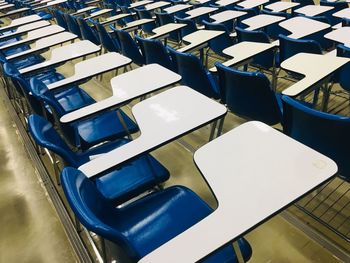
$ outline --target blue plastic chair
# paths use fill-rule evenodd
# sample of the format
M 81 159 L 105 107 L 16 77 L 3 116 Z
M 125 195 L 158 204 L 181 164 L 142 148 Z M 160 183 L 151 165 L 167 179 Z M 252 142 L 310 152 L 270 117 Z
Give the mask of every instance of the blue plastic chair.
M 177 70 L 175 63 L 172 60 L 166 48 L 162 43 L 162 42 L 158 40 L 146 39 L 140 37 L 136 35 L 135 38 L 139 44 L 143 53 L 143 55 L 145 59 L 145 63 L 148 64 L 156 63 L 161 65 L 164 67 L 176 72 Z
M 301 7 L 308 5 L 315 5 L 314 1 L 312 0 L 292 0 L 292 2 L 298 3 L 300 4 L 300 8 Z
M 350 64 L 348 63 L 342 67 L 336 74 L 335 79 L 334 81 L 339 83 L 343 89 L 349 92 L 350 92 L 350 80 L 349 76 L 350 72 Z M 337 56 L 342 57 L 350 58 L 350 48 L 345 46 L 345 45 L 342 44 L 337 46 Z
M 68 31 L 69 30 L 68 25 L 65 19 L 63 13 L 59 10 L 55 9 L 51 9 L 53 10 L 54 17 L 55 15 L 56 23 L 60 26 L 64 28 L 64 29 Z
M 123 30 L 121 30 L 115 29 L 121 48 L 121 53 L 125 56 L 130 58 L 133 62 L 134 63 L 140 66 L 144 65 L 145 64 L 145 60 L 133 38 L 129 35 L 129 33 Z
M 348 3 L 344 1 L 336 2 L 331 2 L 324 0 L 320 0 L 320 5 L 323 6 L 327 6 L 334 7 L 333 9 L 329 11 L 324 14 L 329 20 L 331 23 L 332 26 L 341 22 L 341 18 L 334 17 L 332 14 L 346 8 L 348 8 Z
M 64 192 L 69 204 L 79 221 L 89 230 L 114 243 L 126 254 L 122 255 L 128 259 L 128 262 L 137 262 L 143 257 L 192 226 L 207 216 L 213 211 L 207 204 L 188 188 L 181 186 L 174 186 L 148 195 L 121 208 L 116 208 L 106 199 L 100 194 L 93 182 L 86 177 L 81 171 L 69 167 L 64 169 L 61 175 L 61 181 Z M 202 261 L 206 263 L 229 262 L 237 262 L 237 258 L 231 245 L 226 245 Z M 239 239 L 239 243 L 244 259 L 248 260 L 252 253 L 249 243 L 244 239 Z
M 236 30 L 238 42 L 248 41 L 251 42 L 266 43 L 270 43 L 270 39 L 266 33 L 260 30 L 258 30 L 252 31 L 243 29 L 239 27 L 235 27 Z M 275 57 L 274 52 L 273 50 L 268 50 L 254 57 L 252 62 L 251 64 L 261 68 L 268 69 L 269 69 L 273 66 Z M 278 55 L 276 58 L 276 63 L 278 66 Z
M 279 26 L 279 23 L 275 23 L 271 25 L 265 27 L 264 30 L 270 38 L 275 39 L 277 39 L 279 35 L 280 34 L 285 35 L 289 35 L 290 33 L 289 31 Z M 274 12 L 266 10 L 261 10 L 261 14 L 272 15 L 281 17 L 285 17 L 285 19 L 288 19 L 292 17 L 292 15 L 286 12 Z
M 233 39 L 230 37 L 229 32 L 227 28 L 224 24 L 216 23 L 211 23 L 207 21 L 203 20 L 202 22 L 207 30 L 209 30 L 224 31 L 225 33 L 216 38 L 212 40 L 210 40 L 208 45 L 211 50 L 215 53 L 219 55 L 225 57 L 229 57 L 222 52 L 225 48 L 226 48 L 233 45 L 234 43 Z M 205 60 L 208 61 L 208 58 Z M 208 57 L 208 52 L 207 55 Z
M 349 138 L 350 130 L 350 118 L 343 116 L 329 114 L 315 110 L 304 105 L 287 96 L 282 97 L 284 111 L 283 118 L 283 127 L 284 133 L 334 160 L 337 164 L 340 177 L 349 182 L 350 180 L 350 169 L 349 156 L 350 142 Z
M 198 30 L 196 24 L 193 20 L 179 17 L 180 16 L 174 16 L 176 22 L 179 23 L 186 24 L 186 27 L 185 27 L 180 30 L 181 34 L 181 39 L 185 36 L 194 32 Z
M 160 26 L 162 26 L 171 23 L 175 23 L 175 20 L 173 15 L 163 12 L 158 12 L 156 11 L 154 12 L 158 21 Z M 176 31 L 178 32 L 171 32 L 169 35 L 168 39 L 169 39 L 178 43 L 181 41 L 181 36 L 179 32 L 181 31 Z
M 90 27 L 85 20 L 81 18 L 77 18 L 77 22 L 80 28 L 82 39 L 91 41 L 93 43 L 96 45 L 101 45 L 101 43 L 97 33 L 94 28 Z
M 259 72 L 247 72 L 227 67 L 220 63 L 214 63 L 218 71 L 219 83 L 221 98 L 222 102 L 227 105 L 228 109 L 235 114 L 252 120 L 256 120 L 264 122 L 270 125 L 274 125 L 281 122 L 282 115 L 281 106 L 279 95 L 275 94 L 271 87 L 270 82 L 264 74 Z
M 47 88 L 44 83 L 33 77 L 30 81 L 30 88 L 32 95 L 42 102 L 42 104 L 49 106 L 51 112 L 57 125 L 61 130 L 72 146 L 80 148 L 84 150 L 103 142 L 116 140 L 138 131 L 138 127 L 122 110 L 110 111 L 99 114 L 80 121 L 78 121 L 68 124 L 61 123 L 60 118 L 67 112 L 62 106 L 57 99 L 47 95 L 45 91 Z M 122 120 L 122 122 L 118 117 L 119 114 Z
M 140 20 L 141 19 L 152 19 L 152 15 L 151 12 L 143 8 L 137 8 L 133 9 L 135 10 Z M 144 32 L 148 34 L 153 34 L 153 32 L 152 30 L 156 27 L 156 23 L 154 22 L 150 23 L 143 25 L 141 27 L 143 31 Z
M 81 39 L 82 37 L 81 33 L 80 28 L 76 20 L 72 15 L 68 14 L 64 14 L 65 19 L 67 23 L 69 31 L 72 33 L 76 35 Z
M 246 12 L 246 14 L 242 16 L 237 18 L 236 22 L 236 26 L 237 26 L 244 29 L 244 28 L 248 27 L 246 25 L 241 22 L 242 21 L 251 17 L 258 15 L 260 11 L 259 10 L 258 8 L 249 8 L 251 9 L 243 8 L 238 6 L 234 6 L 234 10 L 244 12 Z
M 147 190 L 152 188 L 169 179 L 169 171 L 148 153 L 125 163 L 117 167 L 111 171 L 106 172 L 93 178 L 97 188 L 106 199 L 113 201 L 114 204 L 120 204 L 138 195 Z M 28 127 L 31 135 L 37 144 L 51 151 L 61 157 L 64 161 L 64 165 L 77 168 L 89 161 L 91 156 L 103 154 L 115 149 L 129 142 L 129 140 L 123 139 L 108 143 L 103 144 L 82 152 L 73 152 L 54 128 L 50 122 L 40 116 L 33 114 L 28 117 Z
M 102 45 L 107 51 L 112 52 L 120 52 L 121 49 L 119 41 L 117 38 L 113 38 L 111 34 L 107 32 L 103 25 L 97 23 L 95 24 L 99 37 L 100 41 Z
M 168 47 L 170 53 L 177 66 L 177 71 L 182 77 L 181 84 L 188 86 L 193 89 L 201 93 L 206 96 L 211 98 L 218 99 L 219 97 L 219 90 L 216 81 L 213 76 L 202 64 L 199 58 L 192 54 L 179 52 L 173 49 Z

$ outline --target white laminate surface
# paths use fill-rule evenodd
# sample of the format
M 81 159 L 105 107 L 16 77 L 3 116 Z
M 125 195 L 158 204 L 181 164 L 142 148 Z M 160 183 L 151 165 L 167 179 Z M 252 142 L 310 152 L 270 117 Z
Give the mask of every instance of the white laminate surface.
M 326 55 L 313 54 L 303 53 L 299 53 L 281 63 L 281 68 L 290 71 L 304 75 L 305 77 L 288 88 L 283 91 L 282 94 L 294 97 L 299 95 L 313 86 L 320 81 L 334 72 L 342 66 L 349 62 L 350 60 L 349 58 L 337 57 Z
M 63 86 L 70 85 L 84 79 L 86 79 L 124 66 L 129 64 L 133 61 L 131 59 L 120 54 L 115 52 L 108 52 L 108 53 L 98 56 L 79 62 L 74 65 L 74 74 L 71 76 L 56 82 L 54 82 L 48 85 L 48 89 L 52 90 Z
M 248 0 L 241 2 L 237 4 L 238 6 L 249 9 L 250 8 L 254 8 L 262 5 L 269 2 L 269 0 Z
M 216 1 L 215 4 L 221 6 L 226 6 L 237 3 L 238 2 L 242 0 L 218 0 L 220 1 Z
M 40 6 L 32 9 L 35 10 L 39 10 L 43 9 L 57 5 L 67 2 L 69 0 L 53 0 L 55 1 L 50 0 L 50 1 L 45 4 L 47 5 Z
M 169 14 L 173 14 L 180 11 L 186 10 L 192 7 L 192 5 L 186 4 L 178 4 L 174 5 L 170 7 L 164 8 L 163 11 Z
M 40 16 L 36 15 L 29 15 L 31 16 L 20 17 L 22 18 L 13 19 L 9 25 L 4 26 L 0 27 L 0 32 L 12 29 L 16 27 L 20 26 L 37 21 L 42 20 L 42 19 Z
M 30 10 L 30 8 L 24 7 L 22 8 L 16 9 L 0 15 L 0 18 L 8 17 L 9 16 L 22 13 Z
M 120 14 L 106 18 L 106 20 L 102 21 L 101 22 L 102 25 L 106 25 L 114 23 L 119 20 L 130 16 L 133 14 L 129 13 L 123 13 L 121 14 Z
M 59 33 L 64 31 L 64 28 L 61 27 L 57 25 L 53 25 L 30 31 L 27 33 L 27 37 L 23 39 L 16 42 L 11 43 L 0 47 L 0 50 L 7 49 L 7 48 L 12 47 L 26 43 L 29 43 L 36 40 L 41 38 L 44 37 Z
M 223 65 L 230 67 L 244 62 L 253 57 L 265 51 L 275 48 L 277 46 L 274 44 L 267 43 L 249 42 L 245 41 L 236 44 L 223 50 L 224 54 L 229 56 L 233 58 L 223 63 Z M 210 69 L 211 72 L 215 72 L 217 71 L 216 67 L 214 67 Z
M 56 48 L 51 51 L 51 55 L 50 59 L 40 63 L 19 70 L 21 74 L 23 74 L 31 72 L 45 68 L 49 66 L 53 66 L 77 58 L 94 53 L 98 52 L 100 49 L 100 47 L 87 40 L 83 40 L 85 41 L 81 41 L 71 44 Z
M 2 39 L 9 38 L 26 33 L 26 32 L 41 28 L 47 26 L 52 25 L 47 21 L 37 21 L 32 23 L 31 23 L 20 26 L 13 32 L 5 35 L 1 35 L 0 38 L 0 42 Z
M 151 0 L 142 0 L 140 1 L 135 2 L 131 4 L 130 3 L 130 8 L 134 8 L 138 7 L 152 3 L 154 2 Z
M 170 23 L 153 29 L 152 32 L 155 34 L 147 38 L 150 39 L 158 39 L 168 35 L 170 33 L 178 30 L 182 28 L 187 26 L 187 24 L 175 23 Z
M 90 15 L 84 18 L 85 20 L 88 19 L 96 18 L 97 17 L 102 16 L 113 11 L 113 9 L 101 9 L 101 10 L 91 13 Z
M 160 8 L 171 5 L 171 3 L 166 1 L 156 1 L 158 2 L 151 3 L 144 6 L 145 9 L 149 11 L 150 11 Z
M 0 12 L 3 12 L 3 10 L 7 10 L 6 9 L 14 7 L 14 4 L 8 4 L 6 5 L 0 6 Z
M 213 39 L 225 33 L 224 31 L 208 30 L 199 30 L 195 32 L 194 32 L 183 37 L 183 41 L 186 42 L 191 43 L 177 50 L 180 52 L 189 52 Z
M 294 12 L 296 13 L 303 14 L 307 16 L 317 16 L 322 14 L 330 10 L 334 9 L 334 7 L 328 6 L 312 5 L 309 5 L 302 7 L 295 10 Z
M 324 35 L 325 38 L 341 43 L 349 47 L 350 47 L 350 27 L 341 27 L 341 28 L 334 30 Z
M 155 21 L 154 19 L 141 19 L 137 20 L 127 23 L 122 29 L 126 31 L 129 31 L 146 24 L 151 23 Z
M 277 23 L 281 21 L 285 20 L 285 17 L 272 15 L 262 14 L 260 14 L 255 16 L 242 20 L 242 23 L 248 26 L 246 29 L 247 30 L 254 30 L 259 29 L 272 24 Z
M 62 33 L 55 34 L 48 37 L 46 37 L 39 39 L 32 45 L 31 49 L 20 52 L 10 56 L 6 57 L 7 60 L 10 60 L 29 55 L 34 53 L 37 52 L 43 51 L 50 47 L 69 41 L 73 40 L 77 38 L 77 35 L 74 34 L 69 32 L 60 32 Z
M 118 107 L 132 100 L 156 91 L 173 84 L 181 80 L 181 76 L 157 64 L 149 64 L 118 76 L 111 79 L 111 83 L 113 94 L 111 97 L 87 106 L 65 115 L 59 120 L 63 123 L 72 122 L 76 120 L 104 110 L 113 107 Z
M 308 18 L 300 16 L 297 16 L 286 20 L 279 23 L 279 26 L 291 32 L 291 34 L 287 36 L 296 39 L 302 38 L 325 29 L 329 28 L 330 26 L 329 24 L 321 22 Z
M 260 122 L 248 122 L 226 133 L 203 146 L 195 152 L 194 159 L 195 163 L 210 187 L 218 202 L 218 207 L 215 211 L 187 230 L 172 239 L 141 259 L 138 263 L 190 263 L 197 262 L 211 252 L 254 228 L 323 183 L 332 178 L 337 172 L 337 164 L 327 157 L 300 143 L 267 125 Z
M 294 8 L 300 5 L 300 3 L 291 2 L 279 1 L 281 2 L 276 2 L 265 6 L 265 8 L 273 12 L 282 12 L 287 10 L 290 9 Z
M 188 87 L 182 86 L 178 86 L 162 92 L 138 103 L 132 109 L 132 113 L 139 127 L 141 134 L 139 137 L 130 142 L 79 167 L 79 170 L 85 173 L 87 177 L 92 177 L 129 159 L 149 151 L 181 136 L 212 121 L 225 115 L 227 111 L 225 106 L 199 93 Z
M 231 20 L 233 20 L 246 14 L 246 12 L 230 10 L 226 10 L 221 12 L 220 12 L 216 14 L 210 16 L 210 19 L 214 20 L 213 23 L 222 23 Z
M 80 15 L 95 9 L 98 7 L 95 6 L 90 6 L 83 8 L 76 11 L 77 12 L 72 13 L 73 16 Z
M 186 12 L 187 15 L 186 19 L 193 19 L 199 17 L 199 16 L 211 13 L 217 10 L 219 8 L 207 7 L 200 7 L 196 8 Z
M 339 11 L 332 14 L 335 17 L 341 18 L 345 18 L 350 19 L 350 8 L 346 8 L 344 9 L 343 9 Z

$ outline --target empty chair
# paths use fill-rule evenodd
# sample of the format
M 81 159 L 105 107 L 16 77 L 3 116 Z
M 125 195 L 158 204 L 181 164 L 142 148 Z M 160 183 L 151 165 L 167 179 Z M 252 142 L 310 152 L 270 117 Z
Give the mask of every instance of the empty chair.
M 178 72 L 182 77 L 181 84 L 188 86 L 193 89 L 199 92 L 208 97 L 218 99 L 219 97 L 219 90 L 213 75 L 208 71 L 206 69 L 202 64 L 199 58 L 192 54 L 182 53 L 170 48 L 168 48 L 173 59 L 176 63 Z
M 120 52 L 121 49 L 119 41 L 117 38 L 112 37 L 112 35 L 107 32 L 103 25 L 96 23 L 95 24 L 99 37 L 99 39 L 102 45 L 106 51 L 111 52 Z
M 280 63 L 281 63 L 285 60 L 295 55 L 295 54 L 302 53 L 322 54 L 322 49 L 319 43 L 313 40 L 305 40 L 289 38 L 289 37 L 282 35 L 279 36 L 280 58 Z
M 257 8 L 250 8 L 250 9 L 238 7 L 239 6 L 235 6 L 234 9 L 234 10 L 244 12 L 246 12 L 246 14 L 242 16 L 237 18 L 236 23 L 237 26 L 241 28 L 243 28 L 247 27 L 246 25 L 241 22 L 242 21 L 251 17 L 255 16 L 259 14 L 259 9 Z
M 180 30 L 181 34 L 181 38 L 196 31 L 197 31 L 197 27 L 195 22 L 193 20 L 179 17 L 177 16 L 174 17 L 177 23 L 186 24 L 186 27 L 185 27 Z
M 156 63 L 161 65 L 171 70 L 176 72 L 177 70 L 175 63 L 172 60 L 166 48 L 162 43 L 162 42 L 158 40 L 146 39 L 140 37 L 136 35 L 135 37 L 140 46 L 143 53 L 143 55 L 145 59 L 145 63 L 148 64 Z
M 221 56 L 227 57 L 222 51 L 226 48 L 233 45 L 234 43 L 233 39 L 230 37 L 228 29 L 226 28 L 224 24 L 216 23 L 210 23 L 204 20 L 202 21 L 205 27 L 205 29 L 210 30 L 222 31 L 225 33 L 218 37 L 209 41 L 209 48 L 215 53 Z M 208 58 L 205 60 L 208 61 Z
M 350 64 L 348 63 L 347 62 L 336 74 L 336 76 L 334 81 L 339 83 L 343 89 L 349 92 L 350 92 L 350 80 L 349 76 L 350 72 Z M 345 57 L 350 58 L 350 48 L 342 44 L 337 46 L 337 56 L 341 57 Z
M 77 18 L 77 22 L 80 28 L 82 39 L 91 41 L 93 43 L 97 45 L 100 45 L 101 43 L 99 39 L 98 34 L 95 30 L 95 29 L 89 26 L 87 22 L 83 19 L 81 18 Z
M 341 22 L 341 18 L 334 17 L 332 14 L 346 8 L 348 8 L 348 4 L 346 1 L 342 2 L 343 1 L 335 2 L 331 2 L 324 0 L 320 0 L 320 5 L 323 6 L 327 6 L 334 7 L 333 9 L 325 13 L 324 15 L 328 18 L 332 25 L 334 25 Z
M 127 259 L 127 262 L 138 262 L 140 259 L 201 220 L 207 216 L 213 211 L 207 204 L 188 188 L 181 186 L 175 186 L 150 194 L 127 205 L 121 208 L 116 208 L 101 195 L 92 181 L 87 178 L 82 172 L 73 168 L 65 168 L 61 174 L 61 181 L 64 192 L 70 206 L 78 219 L 87 229 L 116 244 L 123 252 L 123 257 Z M 207 263 L 222 262 L 237 262 L 237 258 L 231 245 L 226 245 L 206 258 L 203 262 Z M 239 239 L 239 244 L 244 259 L 248 261 L 252 252 L 250 245 L 245 239 Z
M 64 16 L 66 20 L 68 27 L 69 31 L 74 34 L 78 36 L 80 39 L 82 38 L 80 29 L 78 24 L 76 20 L 72 15 L 68 14 L 64 14 Z
M 324 35 L 332 31 L 332 28 L 330 27 L 323 30 L 319 31 L 304 38 L 305 39 L 314 40 L 320 44 L 322 48 L 323 49 L 327 50 L 333 48 L 333 41 L 330 40 L 326 38 L 324 38 Z M 330 21 L 328 17 L 323 15 L 324 16 L 314 16 L 312 17 L 304 16 L 311 19 L 316 20 L 323 23 L 330 24 Z
M 251 42 L 266 43 L 270 43 L 270 40 L 268 36 L 265 32 L 258 30 L 253 31 L 247 30 L 245 30 L 239 27 L 235 27 L 236 30 L 238 42 L 248 41 Z M 267 69 L 269 69 L 273 66 L 275 57 L 274 52 L 273 50 L 268 50 L 254 57 L 252 63 L 250 64 Z
M 56 123 L 72 146 L 83 149 L 87 149 L 102 142 L 111 141 L 127 136 L 131 133 L 138 131 L 138 127 L 124 112 L 119 109 L 112 111 L 104 112 L 86 119 L 67 124 L 60 122 L 60 118 L 68 112 L 62 107 L 62 104 L 57 99 L 50 96 L 48 96 L 46 85 L 42 82 L 35 78 L 30 79 L 30 90 L 32 95 L 42 102 L 43 105 L 49 106 Z
M 163 12 L 155 12 L 156 17 L 161 27 L 162 26 L 171 23 L 175 23 L 175 20 L 173 15 Z M 181 40 L 180 30 L 175 32 L 171 32 L 169 35 L 168 39 L 169 39 L 176 42 L 180 42 Z
M 121 53 L 125 56 L 130 58 L 133 62 L 134 63 L 140 66 L 144 65 L 145 61 L 143 56 L 140 51 L 136 43 L 133 38 L 129 35 L 129 33 L 123 30 L 121 30 L 115 29 L 115 31 L 119 40 L 120 45 L 121 49 Z
M 151 12 L 143 8 L 137 8 L 133 9 L 135 10 L 140 20 L 141 19 L 152 19 L 152 15 Z M 141 26 L 142 30 L 147 34 L 151 34 L 153 33 L 152 31 L 156 26 L 155 22 L 151 22 L 153 23 L 148 23 L 144 25 Z
M 129 161 L 110 171 L 97 176 L 93 179 L 99 192 L 107 199 L 112 201 L 116 204 L 120 204 L 165 181 L 169 178 L 169 171 L 148 153 L 131 161 Z M 68 166 L 76 168 L 90 161 L 91 157 L 106 153 L 129 142 L 127 139 L 123 139 L 108 143 L 106 143 L 82 152 L 73 152 L 54 128 L 50 122 L 40 116 L 33 114 L 28 117 L 28 127 L 31 135 L 37 144 L 49 150 L 55 154 L 61 157 L 64 162 L 63 166 Z M 56 171 L 58 171 L 58 167 L 55 167 Z
M 63 27 L 65 30 L 69 30 L 68 25 L 65 19 L 63 13 L 59 10 L 55 9 L 51 9 L 53 10 L 54 17 L 55 15 L 56 22 L 59 26 Z
M 350 118 L 344 116 L 334 115 L 318 111 L 308 107 L 289 97 L 283 96 L 282 98 L 284 111 L 283 116 L 283 129 L 285 134 L 318 151 L 324 154 L 335 161 L 338 166 L 339 176 L 350 182 L 350 166 L 348 155 L 349 157 L 350 142 L 349 138 L 350 130 Z
M 251 120 L 256 120 L 264 122 L 270 125 L 274 125 L 281 122 L 282 115 L 279 100 L 279 95 L 275 94 L 271 87 L 270 82 L 264 74 L 259 72 L 247 72 L 227 67 L 220 63 L 216 63 L 215 66 L 217 67 L 219 79 L 219 85 L 222 102 L 227 105 L 228 109 L 235 114 L 242 116 Z
M 277 39 L 279 35 L 279 34 L 286 35 L 290 34 L 291 33 L 287 30 L 279 26 L 279 23 L 276 23 L 266 26 L 264 30 L 270 38 L 275 39 Z M 286 12 L 275 12 L 264 10 L 262 10 L 261 13 L 264 14 L 277 16 L 281 17 L 285 17 L 285 19 L 287 19 L 291 18 L 292 15 Z

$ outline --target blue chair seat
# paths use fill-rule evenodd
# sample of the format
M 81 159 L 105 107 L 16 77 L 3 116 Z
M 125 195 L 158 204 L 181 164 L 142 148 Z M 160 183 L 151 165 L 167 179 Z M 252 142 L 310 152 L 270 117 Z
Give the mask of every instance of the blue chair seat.
M 82 148 L 89 148 L 94 145 L 107 140 L 113 140 L 121 138 L 127 135 L 127 132 L 124 128 L 117 116 L 117 111 L 119 111 L 130 133 L 138 132 L 138 127 L 122 110 L 118 110 L 99 114 L 98 116 L 85 120 L 79 122 L 75 124 L 79 134 L 81 141 Z
M 74 212 L 80 221 L 87 229 L 96 233 L 107 239 L 120 245 L 133 262 L 138 260 L 189 228 L 207 216 L 213 211 L 207 204 L 188 188 L 181 186 L 174 186 L 148 195 L 121 208 L 116 208 L 103 197 L 97 190 L 93 183 L 81 172 L 73 168 L 68 167 L 64 169 L 61 175 L 61 180 L 64 191 L 68 201 Z M 203 261 L 207 263 L 222 262 L 237 262 L 236 256 L 233 249 L 230 245 L 226 245 L 224 248 L 212 254 Z M 239 242 L 245 261 L 250 258 L 252 251 L 248 242 L 243 239 Z

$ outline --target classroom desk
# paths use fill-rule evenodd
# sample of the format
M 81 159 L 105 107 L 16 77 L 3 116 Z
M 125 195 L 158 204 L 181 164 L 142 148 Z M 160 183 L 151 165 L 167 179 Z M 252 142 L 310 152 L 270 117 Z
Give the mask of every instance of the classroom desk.
M 61 117 L 60 121 L 63 123 L 68 123 L 85 118 L 102 111 L 121 107 L 133 100 L 157 91 L 174 84 L 181 80 L 181 76 L 178 74 L 158 64 L 149 64 L 144 66 L 117 76 L 111 79 L 111 86 L 114 94 L 110 97 L 67 114 Z
M 4 5 L 0 6 L 0 12 L 2 12 L 7 9 L 15 7 L 14 6 L 14 4 L 6 4 L 8 5 Z
M 211 40 L 216 38 L 225 33 L 224 31 L 208 30 L 199 30 L 194 32 L 183 37 L 183 41 L 189 43 L 189 44 L 177 50 L 177 51 L 182 52 L 191 52 L 195 50 L 196 49 L 202 49 L 207 46 L 208 42 Z
M 4 50 L 10 48 L 20 45 L 24 44 L 28 44 L 35 41 L 35 40 L 48 36 L 62 32 L 65 30 L 64 28 L 57 25 L 52 25 L 46 27 L 34 30 L 27 32 L 27 37 L 23 39 L 16 42 L 11 43 L 0 47 L 0 50 Z
M 51 47 L 57 45 L 73 40 L 77 38 L 77 35 L 74 34 L 69 32 L 60 32 L 62 33 L 55 34 L 48 37 L 41 38 L 36 41 L 31 47 L 29 50 L 26 50 L 12 55 L 5 58 L 8 60 L 18 59 L 22 57 L 34 54 L 39 53 L 45 52 L 47 50 Z
M 296 13 L 302 14 L 306 16 L 317 16 L 322 14 L 335 8 L 330 6 L 311 5 L 310 5 L 306 5 L 306 6 L 299 8 L 293 11 Z
M 164 25 L 153 29 L 152 32 L 155 34 L 148 37 L 146 38 L 149 39 L 161 39 L 166 38 L 168 37 L 170 33 L 177 31 L 187 26 L 187 24 L 175 23 L 169 23 Z
M 122 13 L 120 14 L 106 18 L 106 20 L 100 22 L 100 24 L 104 25 L 104 26 L 115 23 L 116 22 L 119 20 L 133 15 L 132 13 Z
M 186 10 L 191 8 L 194 6 L 187 4 L 177 4 L 172 6 L 171 6 L 163 9 L 163 11 L 169 14 L 174 14 L 180 11 Z
M 29 31 L 30 31 L 48 26 L 52 25 L 50 23 L 50 22 L 42 20 L 40 21 L 38 21 L 20 26 L 13 32 L 8 34 L 2 35 L 0 35 L 0 42 L 5 40 L 6 39 L 14 38 L 27 33 Z
M 212 13 L 213 12 L 217 10 L 218 10 L 218 8 L 208 7 L 200 7 L 196 8 L 186 12 L 186 13 L 188 16 L 184 18 L 189 19 L 194 19 L 203 15 Z
M 232 20 L 237 19 L 237 18 L 242 16 L 248 13 L 246 13 L 246 12 L 230 10 L 227 10 L 220 12 L 216 14 L 210 16 L 210 19 L 214 21 L 211 23 L 221 23 Z
M 308 93 L 311 89 L 322 82 L 326 82 L 328 77 L 338 69 L 350 61 L 350 59 L 348 58 L 339 57 L 327 55 L 312 54 L 304 53 L 299 53 L 281 63 L 281 68 L 290 71 L 304 75 L 305 77 L 288 88 L 281 93 L 293 97 Z
M 57 5 L 64 3 L 65 3 L 69 0 L 53 0 L 55 1 L 50 0 L 46 5 L 40 6 L 32 9 L 35 10 L 40 10 L 44 9 Z
M 101 10 L 91 13 L 90 15 L 84 18 L 84 20 L 96 18 L 104 15 L 113 11 L 113 9 L 101 9 Z
M 100 47 L 87 40 L 83 40 L 85 41 L 80 41 L 72 44 L 56 48 L 51 51 L 51 55 L 50 59 L 40 63 L 24 68 L 18 71 L 22 74 L 34 73 L 47 68 L 48 67 L 53 67 L 74 59 L 92 54 L 100 51 Z
M 219 6 L 225 6 L 232 5 L 242 0 L 218 0 L 220 1 L 216 1 L 215 4 Z
M 285 17 L 272 15 L 265 14 L 261 14 L 242 20 L 241 22 L 249 27 L 245 29 L 251 31 L 259 29 L 269 25 L 271 25 L 279 22 L 285 20 Z
M 90 5 L 97 4 L 102 2 L 102 0 L 91 0 L 93 1 L 89 1 L 85 2 L 86 5 Z
M 95 6 L 90 6 L 80 9 L 70 15 L 77 16 L 78 16 L 86 13 L 90 11 L 99 8 Z
M 223 50 L 223 53 L 233 58 L 225 62 L 223 62 L 223 65 L 230 67 L 234 66 L 238 67 L 246 64 L 255 56 L 263 52 L 276 48 L 276 45 L 271 43 L 267 43 L 249 42 L 245 41 L 236 44 Z M 210 67 L 210 72 L 214 73 L 218 71 L 217 70 L 215 66 L 211 68 Z
M 332 16 L 340 18 L 343 18 L 350 19 L 350 8 L 347 8 L 343 9 L 332 14 Z
M 135 8 L 146 5 L 154 2 L 151 0 L 140 0 L 142 1 L 138 1 L 130 4 L 129 8 Z
M 90 161 L 78 168 L 89 178 L 95 176 L 104 171 L 128 160 L 150 151 L 193 131 L 211 122 L 221 118 L 228 112 L 225 106 L 209 98 L 186 86 L 177 86 L 142 101 L 132 107 L 132 113 L 141 132 L 140 136 L 134 140 L 91 161 Z
M 345 46 L 350 47 L 350 27 L 341 27 L 341 28 L 334 30 L 324 35 L 324 37 L 333 41 L 344 44 Z
M 0 15 L 0 19 L 3 18 L 8 17 L 14 15 L 20 14 L 21 13 L 26 12 L 30 10 L 30 8 L 25 7 L 23 8 L 16 9 Z
M 2 32 L 14 29 L 16 27 L 17 27 L 30 23 L 38 21 L 43 19 L 40 16 L 36 15 L 32 15 L 28 16 L 25 16 L 20 18 L 14 19 L 11 22 L 11 23 L 6 26 L 0 27 L 0 32 Z
M 295 39 L 299 39 L 317 32 L 321 31 L 330 27 L 330 25 L 326 23 L 321 22 L 308 18 L 300 16 L 297 16 L 286 20 L 279 23 L 280 24 L 278 25 L 292 33 L 291 34 L 287 36 Z
M 276 2 L 265 6 L 264 8 L 269 10 L 273 12 L 282 12 L 286 11 L 290 9 L 292 9 L 300 5 L 300 3 L 291 2 L 287 2 L 279 1 L 281 2 Z
M 154 22 L 156 20 L 152 19 L 140 19 L 138 20 L 137 20 L 130 22 L 125 25 L 125 27 L 122 27 L 122 30 L 129 32 L 137 29 L 143 25 Z
M 149 11 L 153 11 L 153 10 L 161 8 L 167 6 L 171 5 L 171 3 L 170 2 L 162 1 L 156 1 L 158 2 L 151 3 L 144 6 L 145 9 Z
M 78 85 L 93 77 L 118 68 L 123 67 L 131 63 L 132 60 L 118 53 L 114 52 L 109 52 L 102 55 L 98 56 L 79 62 L 74 65 L 74 74 L 71 76 L 66 76 L 65 79 L 49 84 L 47 88 L 51 90 L 68 86 L 73 84 Z
M 194 161 L 218 202 L 218 206 L 216 210 L 196 224 L 150 253 L 140 260 L 139 263 L 159 263 L 163 262 L 172 263 L 190 263 L 197 262 L 207 255 L 226 244 L 241 237 L 268 220 L 296 201 L 332 178 L 337 173 L 337 166 L 334 161 L 263 123 L 254 121 L 243 124 L 208 143 L 197 150 L 194 155 Z
M 237 4 L 239 6 L 243 8 L 249 9 L 252 8 L 258 7 L 265 4 L 269 2 L 269 0 L 247 0 L 242 2 L 241 2 Z

